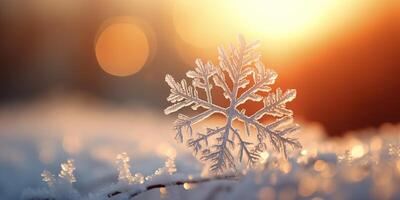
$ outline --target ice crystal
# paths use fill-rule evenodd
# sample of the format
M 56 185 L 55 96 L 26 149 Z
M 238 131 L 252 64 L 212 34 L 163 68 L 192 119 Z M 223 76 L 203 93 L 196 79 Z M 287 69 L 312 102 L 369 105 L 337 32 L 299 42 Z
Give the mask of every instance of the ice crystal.
M 388 153 L 390 156 L 399 157 L 400 157 L 400 146 L 398 145 L 393 144 L 389 144 Z
M 71 158 L 70 160 L 67 160 L 67 162 L 61 164 L 61 169 L 58 175 L 60 179 L 58 179 L 50 172 L 46 170 L 45 170 L 41 173 L 42 179 L 43 181 L 47 183 L 49 187 L 53 187 L 56 184 L 62 182 L 66 182 L 71 184 L 74 182 L 76 182 L 76 179 L 73 173 L 76 168 L 75 167 L 74 162 Z
M 345 151 L 343 155 L 339 155 L 338 157 L 338 161 L 341 163 L 350 164 L 352 163 L 354 158 L 353 157 L 350 151 L 351 150 L 345 150 Z
M 41 173 L 42 179 L 43 181 L 47 183 L 49 187 L 53 187 L 56 181 L 56 179 L 54 175 L 50 172 L 46 170 L 45 170 Z
M 165 162 L 165 167 L 167 172 L 171 175 L 175 173 L 177 171 L 175 163 L 175 158 L 173 157 L 169 157 Z
M 118 180 L 124 182 L 126 182 L 130 184 L 135 183 L 143 183 L 144 181 L 144 177 L 142 174 L 138 173 L 134 175 L 131 174 L 130 169 L 130 165 L 129 163 L 130 159 L 126 152 L 119 154 L 118 154 L 116 158 L 116 162 L 118 166 L 119 175 L 118 176 Z
M 178 171 L 177 170 L 175 163 L 175 157 L 171 156 L 170 157 L 169 156 L 165 162 L 164 167 L 159 168 L 153 173 L 155 174 L 147 177 L 146 178 L 146 179 L 150 179 L 155 176 L 164 174 L 168 174 L 171 175 Z
M 59 174 L 59 177 L 71 183 L 76 182 L 76 179 L 73 173 L 76 168 L 75 168 L 74 164 L 74 160 L 69 159 L 68 161 L 67 159 L 67 163 L 62 163 L 61 166 L 61 170 Z
M 186 76 L 192 79 L 192 85 L 188 84 L 184 78 L 181 82 L 176 82 L 172 76 L 167 74 L 165 79 L 170 88 L 170 94 L 167 99 L 172 105 L 163 110 L 167 115 L 188 106 L 195 110 L 200 107 L 206 110 L 192 117 L 179 114 L 174 126 L 177 132 L 176 137 L 182 143 L 186 132 L 188 136 L 187 142 L 197 155 L 199 151 L 203 160 L 211 162 L 211 171 L 220 172 L 225 169 L 234 168 L 237 161 L 242 161 L 245 156 L 247 163 L 252 164 L 258 160 L 261 152 L 266 151 L 267 141 L 271 143 L 275 150 L 282 152 L 286 158 L 288 145 L 294 148 L 302 148 L 297 139 L 287 136 L 300 127 L 292 121 L 292 111 L 286 108 L 286 104 L 294 99 L 297 91 L 291 89 L 284 92 L 279 88 L 273 93 L 271 87 L 277 77 L 277 73 L 272 70 L 265 68 L 256 49 L 259 45 L 259 41 L 248 44 L 243 37 L 239 36 L 239 46 L 230 45 L 230 50 L 226 51 L 223 47 L 218 47 L 219 65 L 215 67 L 212 62 L 205 63 L 199 59 L 195 60 L 197 67 L 192 71 L 187 72 Z M 216 113 L 222 113 L 226 118 L 226 123 L 223 127 L 207 128 L 205 132 L 193 135 L 193 125 Z M 238 107 L 247 101 L 263 102 L 264 107 L 248 117 L 245 110 L 239 110 Z M 230 101 L 229 107 L 223 107 L 215 104 L 212 94 L 212 90 L 214 86 L 222 88 L 224 97 Z M 256 144 L 246 140 L 239 130 L 233 126 L 234 119 L 243 122 L 245 132 L 249 135 L 254 135 L 258 138 Z M 265 114 L 277 118 L 274 122 L 265 125 L 259 121 Z M 206 98 L 199 97 L 198 89 L 204 90 Z M 235 155 L 234 148 L 238 144 L 238 160 Z M 239 89 L 246 90 L 239 94 Z M 261 95 L 268 92 L 272 92 L 267 95 Z M 215 141 L 217 144 L 208 144 Z
M 77 181 L 73 173 L 75 169 L 74 161 L 70 159 L 65 163 L 61 163 L 61 169 L 57 177 L 50 172 L 45 170 L 41 173 L 42 181 L 46 182 L 48 186 L 48 189 L 32 190 L 28 190 L 23 193 L 21 199 L 28 200 L 36 199 L 41 200 L 57 199 L 70 200 L 77 200 L 82 198 L 77 190 L 73 187 L 72 183 Z

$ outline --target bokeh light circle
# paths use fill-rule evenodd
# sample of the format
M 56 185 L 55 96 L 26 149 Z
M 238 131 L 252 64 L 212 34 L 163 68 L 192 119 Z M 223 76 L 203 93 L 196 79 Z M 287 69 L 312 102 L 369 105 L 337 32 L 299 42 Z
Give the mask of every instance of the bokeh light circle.
M 141 70 L 144 65 L 149 58 L 150 48 L 149 40 L 145 30 L 141 24 L 133 19 L 128 17 L 121 17 L 106 21 L 100 29 L 95 44 L 95 52 L 97 60 L 101 68 L 106 72 L 112 75 L 119 76 L 128 76 L 136 73 Z

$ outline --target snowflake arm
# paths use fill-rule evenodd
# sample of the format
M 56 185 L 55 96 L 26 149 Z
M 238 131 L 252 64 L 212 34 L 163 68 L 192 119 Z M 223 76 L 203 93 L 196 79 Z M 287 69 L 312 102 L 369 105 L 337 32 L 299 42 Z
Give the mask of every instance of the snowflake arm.
M 251 142 L 247 142 L 242 139 L 239 132 L 235 129 L 231 128 L 231 129 L 237 138 L 238 137 L 239 142 L 238 143 L 240 148 L 239 153 L 239 161 L 242 161 L 244 152 L 248 159 L 248 161 L 250 164 L 254 164 L 259 158 L 259 155 L 251 151 L 248 146 L 252 145 L 252 143 Z
M 282 91 L 279 87 L 274 95 L 274 93 L 270 93 L 265 99 L 264 97 L 264 107 L 260 110 L 255 113 L 252 117 L 253 118 L 257 120 L 263 116 L 265 114 L 266 114 L 277 117 L 287 116 L 291 116 L 293 113 L 292 111 L 286 108 L 286 103 L 287 103 L 293 100 L 296 96 L 296 90 L 288 90 L 284 93 L 282 95 Z
M 177 139 L 181 142 L 183 141 L 183 129 L 186 128 L 186 132 L 191 136 L 193 132 L 192 125 L 193 125 L 202 120 L 208 117 L 214 113 L 216 112 L 212 110 L 208 110 L 206 111 L 194 116 L 195 117 L 189 117 L 185 115 L 181 114 L 178 115 L 178 119 L 175 121 L 174 125 L 174 129 L 177 131 L 176 138 Z
M 208 138 L 209 138 L 219 133 L 225 129 L 225 127 L 221 127 L 223 128 L 209 129 L 207 129 L 207 133 L 205 134 L 198 133 L 198 137 L 195 139 L 189 139 L 188 142 L 189 147 L 192 147 L 195 153 L 196 153 L 202 149 L 202 145 L 201 142 L 204 142 L 205 146 L 208 146 Z
M 204 66 L 200 60 L 198 60 L 198 68 L 196 68 L 196 71 L 188 71 L 187 76 L 194 78 L 193 87 L 188 85 L 184 79 L 178 84 L 173 78 L 173 77 L 167 74 L 165 79 L 168 84 L 171 88 L 171 93 L 167 99 L 169 101 L 174 104 L 164 110 L 165 114 L 169 114 L 178 111 L 184 107 L 192 105 L 192 109 L 196 110 L 200 106 L 209 110 L 207 110 L 191 118 L 184 115 L 180 114 L 175 122 L 175 126 L 174 127 L 177 132 L 176 137 L 179 141 L 183 142 L 183 129 L 186 128 L 186 132 L 188 132 L 191 136 L 192 132 L 192 125 L 217 112 L 224 113 L 225 109 L 217 105 L 212 104 L 211 90 L 206 101 L 200 98 L 196 89 L 196 86 L 208 90 L 212 88 L 208 82 L 210 76 L 209 73 L 213 74 L 211 67 L 211 65 Z M 198 79 L 203 78 L 204 83 Z
M 255 93 L 260 92 L 268 92 L 272 89 L 267 85 L 271 85 L 274 84 L 276 77 L 277 79 L 277 73 L 272 70 L 266 70 L 265 71 L 264 66 L 259 60 L 256 64 L 258 73 L 253 73 L 253 80 L 255 80 L 255 84 L 244 93 L 238 98 L 237 103 L 238 105 L 243 103 L 248 100 L 256 101 L 260 101 L 264 98 L 263 97 Z
M 214 77 L 213 75 L 213 80 L 216 86 L 218 86 L 224 90 L 223 94 L 226 99 L 230 99 L 231 100 L 232 93 L 226 82 L 225 76 L 222 70 L 218 69 L 217 68 L 217 72 Z
M 260 54 L 254 50 L 259 46 L 259 42 L 257 41 L 249 45 L 246 42 L 242 36 L 239 36 L 239 49 L 232 45 L 230 47 L 230 52 L 231 56 L 227 56 L 227 53 L 223 47 L 218 47 L 218 51 L 219 55 L 218 57 L 220 65 L 220 70 L 227 72 L 230 78 L 233 83 L 233 88 L 230 93 L 230 97 L 231 103 L 236 104 L 236 99 L 237 93 L 239 88 L 245 88 L 250 82 L 245 78 L 254 71 L 249 67 L 245 67 L 256 61 L 260 59 Z
M 197 90 L 191 86 L 188 86 L 186 80 L 183 79 L 180 83 L 175 82 L 175 81 L 171 75 L 167 74 L 165 79 L 168 84 L 171 88 L 170 92 L 171 92 L 170 96 L 166 99 L 169 101 L 174 104 L 166 108 L 164 111 L 165 114 L 169 114 L 175 112 L 184 107 L 192 105 L 192 109 L 196 110 L 199 106 L 206 108 L 206 109 L 210 109 L 221 112 L 224 112 L 224 109 L 221 107 L 208 102 L 200 98 L 199 98 Z
M 294 148 L 300 148 L 302 147 L 298 140 L 293 138 L 285 137 L 285 136 L 298 130 L 299 130 L 300 126 L 296 124 L 291 123 L 292 117 L 289 116 L 283 117 L 265 126 L 256 120 L 250 117 L 245 116 L 243 113 L 239 113 L 239 119 L 243 120 L 246 123 L 255 127 L 257 131 L 258 144 L 256 146 L 257 151 L 264 151 L 267 146 L 265 142 L 266 138 L 268 138 L 270 142 L 273 146 L 276 151 L 282 152 L 285 157 L 287 157 L 287 145 L 291 146 Z
M 191 71 L 187 72 L 186 76 L 193 79 L 193 86 L 196 87 L 204 89 L 206 93 L 208 103 L 212 103 L 212 95 L 211 93 L 212 85 L 209 81 L 209 80 L 216 72 L 216 71 L 211 62 L 206 63 L 208 64 L 202 64 L 204 63 L 200 59 L 196 59 L 195 63 L 199 67 L 195 68 L 195 71 Z
M 216 172 L 222 172 L 224 169 L 229 168 L 235 168 L 234 156 L 233 156 L 231 152 L 227 146 L 227 143 L 233 143 L 233 141 L 230 141 L 229 138 L 230 129 L 231 125 L 231 120 L 226 120 L 228 121 L 220 137 L 217 138 L 217 141 L 221 143 L 214 145 L 213 146 L 212 151 L 211 151 L 207 149 L 203 152 L 203 160 L 212 162 L 211 163 L 210 170 Z

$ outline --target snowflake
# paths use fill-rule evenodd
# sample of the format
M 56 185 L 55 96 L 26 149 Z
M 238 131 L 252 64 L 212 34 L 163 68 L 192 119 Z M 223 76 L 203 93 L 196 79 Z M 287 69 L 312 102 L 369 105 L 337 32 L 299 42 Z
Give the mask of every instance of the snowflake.
M 179 114 L 174 126 L 177 132 L 176 137 L 182 143 L 185 132 L 188 136 L 188 144 L 196 154 L 200 151 L 202 160 L 211 162 L 210 171 L 220 172 L 226 169 L 235 168 L 236 163 L 246 157 L 248 164 L 254 164 L 259 158 L 261 152 L 265 151 L 269 140 L 276 151 L 281 152 L 287 158 L 287 147 L 302 148 L 297 139 L 287 136 L 300 128 L 297 124 L 292 123 L 292 111 L 286 108 L 286 104 L 294 99 L 297 91 L 291 89 L 284 92 L 278 88 L 274 93 L 270 87 L 277 77 L 277 73 L 270 69 L 266 69 L 260 59 L 260 55 L 256 50 L 259 45 L 259 41 L 248 44 L 240 35 L 238 48 L 231 44 L 229 52 L 222 47 L 218 47 L 219 59 L 219 64 L 216 68 L 212 62 L 203 63 L 199 58 L 195 62 L 197 66 L 194 71 L 187 72 L 186 77 L 193 79 L 189 86 L 184 78 L 180 83 L 176 82 L 172 76 L 167 74 L 165 79 L 171 89 L 167 100 L 173 104 L 164 110 L 167 115 L 188 106 L 195 110 L 200 107 L 205 108 L 204 112 L 191 117 Z M 203 133 L 199 133 L 193 136 L 193 125 L 216 113 L 222 113 L 226 118 L 226 123 L 223 127 L 209 128 Z M 238 107 L 247 101 L 263 102 L 264 107 L 250 116 L 245 115 L 245 109 L 239 111 Z M 229 107 L 223 107 L 214 103 L 212 93 L 213 85 L 222 88 L 224 97 L 230 101 Z M 245 132 L 249 135 L 257 134 L 257 143 L 246 141 L 238 129 L 233 126 L 234 119 L 243 122 Z M 259 121 L 265 114 L 277 118 L 274 122 L 265 125 Z M 234 146 L 239 145 L 238 154 L 238 161 L 234 155 Z M 206 98 L 199 97 L 198 89 L 204 90 Z M 266 96 L 261 93 L 271 92 Z M 239 93 L 240 88 L 246 91 Z M 254 80 L 252 85 L 249 79 Z M 211 141 L 216 142 L 210 146 Z

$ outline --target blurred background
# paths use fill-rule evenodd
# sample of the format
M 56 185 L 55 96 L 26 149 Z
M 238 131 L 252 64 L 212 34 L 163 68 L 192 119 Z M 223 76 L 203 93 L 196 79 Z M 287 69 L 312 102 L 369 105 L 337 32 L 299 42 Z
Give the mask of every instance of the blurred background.
M 164 81 L 165 74 L 169 73 L 179 79 L 184 77 L 186 71 L 194 67 L 194 61 L 197 57 L 217 63 L 217 46 L 236 42 L 236 36 L 241 33 L 249 40 L 260 40 L 264 64 L 278 72 L 279 77 L 276 85 L 284 89 L 293 88 L 298 89 L 298 98 L 288 106 L 296 112 L 296 118 L 321 123 L 330 135 L 341 135 L 344 131 L 380 125 L 385 122 L 400 122 L 400 78 L 400 1 L 384 0 L 379 1 L 367 0 L 331 1 L 327 0 L 288 1 L 256 0 L 187 1 L 183 0 L 96 0 L 54 0 L 16 1 L 0 0 L 0 103 L 3 108 L 44 98 L 51 94 L 73 96 L 78 92 L 115 105 L 137 105 L 154 109 L 156 114 L 163 115 L 162 110 L 167 104 L 168 87 Z

